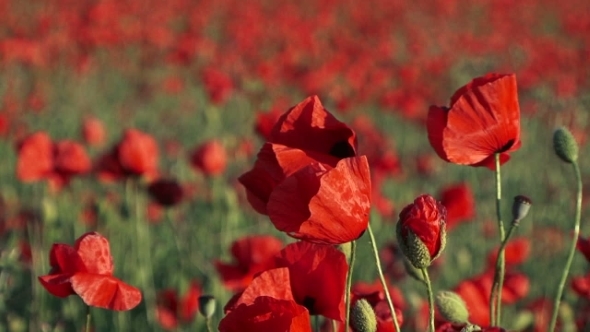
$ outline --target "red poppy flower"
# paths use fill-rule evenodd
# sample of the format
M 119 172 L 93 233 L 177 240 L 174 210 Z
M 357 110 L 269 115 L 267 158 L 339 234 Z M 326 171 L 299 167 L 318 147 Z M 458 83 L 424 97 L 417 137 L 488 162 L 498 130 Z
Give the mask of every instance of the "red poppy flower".
M 451 107 L 445 107 L 431 106 L 428 114 L 427 127 L 430 144 L 442 159 L 453 163 L 463 165 L 495 167 L 494 157 L 495 153 L 501 153 L 501 163 L 506 162 L 509 158 L 509 153 L 517 150 L 520 146 L 520 113 L 515 75 L 488 74 L 482 77 L 477 78 L 458 90 L 451 98 Z
M 274 258 L 280 251 L 283 247 L 283 243 L 277 238 L 270 236 L 257 235 L 243 238 L 234 242 L 230 250 L 231 254 L 235 258 L 235 263 L 229 264 L 220 262 L 220 261 L 215 262 L 215 266 L 222 279 L 224 286 L 233 291 L 240 291 L 246 288 L 250 283 L 256 274 L 274 267 Z
M 83 235 L 77 239 L 74 247 L 64 244 L 53 244 L 50 253 L 50 262 L 52 269 L 48 275 L 37 277 L 43 286 L 54 296 L 63 297 L 76 294 L 88 305 L 113 310 L 131 310 L 140 303 L 142 296 L 139 290 L 113 277 L 113 263 L 108 240 L 96 232 L 91 232 Z
M 152 199 L 162 206 L 169 207 L 179 204 L 183 198 L 183 189 L 181 185 L 175 180 L 171 179 L 160 179 L 153 182 L 147 188 L 148 192 Z
M 25 182 L 32 182 L 41 180 L 50 175 L 53 170 L 53 146 L 49 135 L 44 132 L 37 132 L 23 139 L 18 145 L 18 153 L 16 171 L 16 175 L 19 180 Z
M 288 267 L 293 295 L 296 302 L 306 307 L 311 315 L 320 315 L 340 321 L 344 321 L 344 292 L 348 267 L 345 255 L 340 251 L 331 246 L 322 245 L 305 242 L 298 242 L 286 246 L 279 254 L 276 260 L 276 267 Z
M 76 142 L 68 140 L 62 140 L 54 144 L 54 171 L 67 182 L 68 179 L 74 175 L 86 173 L 91 170 L 91 161 L 82 145 Z
M 397 224 L 398 241 L 402 250 L 414 266 L 423 265 L 427 266 L 436 258 L 440 255 L 445 246 L 446 210 L 442 204 L 429 195 L 421 195 L 415 199 L 413 203 L 406 206 L 399 214 L 399 220 Z M 417 252 L 418 249 L 413 247 L 413 242 L 410 238 L 414 236 L 418 238 L 427 250 L 428 258 L 429 262 L 422 262 L 423 258 L 422 253 Z M 422 256 L 419 263 L 415 260 Z
M 462 221 L 472 219 L 475 215 L 475 200 L 472 192 L 469 186 L 465 183 L 460 183 L 444 188 L 440 194 L 441 202 L 445 207 L 447 211 L 447 229 L 450 229 Z
M 271 142 L 265 144 L 260 151 L 253 169 L 239 177 L 240 182 L 246 187 L 248 200 L 259 213 L 268 214 L 275 227 L 298 239 L 331 244 L 345 243 L 359 238 L 367 227 L 371 193 L 370 173 L 366 156 L 356 157 L 356 141 L 354 132 L 325 110 L 317 97 L 310 97 L 291 109 L 279 119 L 271 134 Z
M 509 266 L 513 266 L 521 264 L 528 259 L 531 251 L 531 244 L 529 239 L 524 237 L 522 237 L 513 239 L 506 245 L 505 250 L 505 263 Z M 497 252 L 499 248 L 496 248 L 489 254 L 488 259 L 488 265 L 494 267 L 496 263 Z
M 251 332 L 266 331 L 311 332 L 310 318 L 308 310 L 295 302 L 292 294 L 289 269 L 285 268 L 276 268 L 264 272 L 257 276 L 243 292 L 226 306 L 226 315 L 219 324 L 219 332 L 231 332 L 238 331 Z
M 99 119 L 95 118 L 88 118 L 83 121 L 82 127 L 82 136 L 84 140 L 88 145 L 93 146 L 98 146 L 102 145 L 105 141 L 106 137 L 106 132 L 103 123 Z
M 118 160 L 123 169 L 130 174 L 142 176 L 142 175 L 151 176 L 157 173 L 158 165 L 158 147 L 154 137 L 135 129 L 129 129 L 125 131 L 122 139 L 117 147 L 117 154 Z
M 176 290 L 168 289 L 162 291 L 158 293 L 157 317 L 160 324 L 164 329 L 173 330 L 177 328 L 179 324 L 192 322 L 199 307 L 198 299 L 201 293 L 201 289 L 197 283 L 193 280 L 186 294 L 180 298 Z
M 211 140 L 203 143 L 193 151 L 190 158 L 191 164 L 194 168 L 199 170 L 208 176 L 213 176 L 222 174 L 225 171 L 227 163 L 227 154 L 225 149 L 219 141 L 215 140 Z

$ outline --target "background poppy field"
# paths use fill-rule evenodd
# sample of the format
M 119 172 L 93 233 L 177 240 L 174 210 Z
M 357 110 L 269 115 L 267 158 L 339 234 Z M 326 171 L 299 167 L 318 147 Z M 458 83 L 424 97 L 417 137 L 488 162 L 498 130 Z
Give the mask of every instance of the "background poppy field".
M 294 242 L 249 205 L 238 177 L 251 168 L 259 150 L 279 116 L 308 96 L 317 95 L 332 114 L 356 131 L 360 152 L 369 160 L 373 188 L 371 220 L 388 279 L 400 291 L 405 331 L 426 330 L 425 292 L 421 284 L 407 276 L 395 238 L 395 224 L 403 207 L 425 192 L 441 200 L 449 212 L 447 247 L 430 271 L 435 290 L 477 293 L 497 242 L 495 218 L 494 173 L 488 169 L 454 165 L 440 160 L 429 144 L 425 125 L 429 105 L 448 105 L 451 94 L 473 78 L 491 72 L 516 74 L 521 114 L 521 147 L 503 167 L 503 212 L 508 220 L 513 196 L 526 195 L 534 201 L 530 214 L 519 227 L 507 256 L 511 302 L 505 305 L 503 326 L 520 331 L 545 331 L 573 225 L 575 184 L 572 169 L 553 154 L 552 133 L 559 125 L 569 128 L 580 145 L 580 163 L 585 187 L 590 188 L 590 158 L 586 155 L 590 118 L 590 3 L 584 0 L 460 1 L 455 0 L 375 1 L 208 1 L 68 0 L 30 1 L 0 0 L 0 299 L 0 331 L 82 331 L 87 308 L 77 296 L 60 299 L 49 294 L 36 279 L 50 271 L 49 253 L 53 243 L 73 244 L 82 234 L 95 230 L 109 239 L 116 277 L 142 290 L 143 302 L 134 310 L 121 312 L 92 308 L 94 331 L 204 331 L 205 319 L 196 315 L 198 295 L 214 295 L 218 302 L 213 322 L 216 327 L 233 288 L 222 282 L 221 265 L 252 260 L 249 252 L 231 252 L 232 243 L 255 235 L 274 237 L 262 246 L 276 248 Z M 590 302 L 589 260 L 577 252 L 566 289 L 563 319 L 589 327 Z M 354 280 L 373 284 L 377 278 L 367 235 L 360 238 Z M 131 168 L 121 169 L 112 159 L 114 152 L 128 157 Z M 584 199 L 581 236 L 588 240 L 590 228 L 584 221 L 589 203 Z M 43 131 L 22 155 L 27 137 Z M 472 303 L 473 312 L 488 310 Z

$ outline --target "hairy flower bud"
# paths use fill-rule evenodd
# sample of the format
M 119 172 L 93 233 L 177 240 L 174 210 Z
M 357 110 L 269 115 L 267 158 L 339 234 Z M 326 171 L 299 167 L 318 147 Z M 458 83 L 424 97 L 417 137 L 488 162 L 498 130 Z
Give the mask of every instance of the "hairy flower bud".
M 563 127 L 557 129 L 554 133 L 553 138 L 553 144 L 554 150 L 558 157 L 565 162 L 569 163 L 573 163 L 577 161 L 578 157 L 578 145 L 573 136 L 569 130 Z
M 467 309 L 466 305 L 463 299 L 456 293 L 449 291 L 441 291 L 437 294 L 435 302 L 438 309 L 441 315 L 448 321 L 455 324 L 462 324 L 468 322 L 469 313 Z
M 375 313 L 373 309 L 366 299 L 358 299 L 351 309 L 351 319 L 350 323 L 355 332 L 376 332 L 377 328 L 377 319 Z

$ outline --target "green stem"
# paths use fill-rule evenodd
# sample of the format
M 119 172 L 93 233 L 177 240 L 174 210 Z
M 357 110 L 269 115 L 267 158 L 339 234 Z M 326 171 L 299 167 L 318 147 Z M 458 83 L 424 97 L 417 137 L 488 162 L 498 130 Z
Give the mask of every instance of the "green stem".
M 503 251 L 498 253 L 498 262 L 494 276 L 494 279 L 490 296 L 490 318 L 491 326 L 498 326 L 501 307 L 501 289 L 495 295 L 493 290 L 498 290 L 499 280 L 504 278 L 505 262 L 505 256 Z M 501 199 L 502 195 L 501 188 L 501 176 L 500 153 L 495 153 L 495 168 L 496 190 L 496 214 L 499 232 L 500 244 L 504 243 L 505 237 L 505 233 L 504 226 L 501 215 Z
M 371 225 L 369 222 L 368 226 L 368 230 L 370 238 L 375 259 L 376 265 L 378 272 L 384 291 L 387 301 L 392 317 L 396 332 L 400 332 L 400 328 L 395 311 L 395 310 L 388 288 L 386 281 L 384 277 L 381 265 L 378 251 L 374 235 L 372 231 Z
M 435 327 L 434 320 L 435 316 L 434 305 L 434 299 L 431 282 L 429 276 L 427 269 L 428 268 L 423 268 L 421 269 L 424 279 L 425 283 L 427 287 L 428 298 L 429 304 L 429 324 L 430 328 L 429 331 L 431 332 L 435 332 Z
M 505 274 L 505 260 L 500 259 L 505 257 L 505 249 L 513 232 L 518 226 L 518 222 L 513 221 L 499 249 L 497 254 L 495 267 L 497 275 L 495 275 L 494 280 L 498 280 L 497 284 L 494 283 L 491 296 L 497 295 L 496 308 L 496 326 L 501 326 L 501 299 L 504 280 Z
M 91 324 L 91 319 L 90 306 L 87 306 L 86 321 L 86 327 L 85 331 L 87 332 L 90 332 Z
M 208 332 L 213 332 L 211 324 L 211 318 L 206 318 L 206 327 Z
M 556 296 L 554 300 L 553 310 L 551 320 L 549 331 L 553 332 L 555 328 L 557 320 L 558 312 L 563 292 L 576 249 L 577 242 L 579 237 L 580 229 L 581 212 L 582 202 L 582 184 L 581 173 L 577 161 L 572 163 L 575 172 L 577 184 L 577 192 L 576 207 L 574 231 L 572 242 L 565 267 L 563 271 Z
M 346 316 L 345 325 L 345 331 L 347 332 L 349 331 L 350 315 L 350 295 L 352 284 L 352 275 L 353 269 L 356 253 L 356 241 L 351 241 L 351 252 L 350 256 L 348 273 L 347 278 L 345 294 L 345 311 L 346 309 L 345 318 Z

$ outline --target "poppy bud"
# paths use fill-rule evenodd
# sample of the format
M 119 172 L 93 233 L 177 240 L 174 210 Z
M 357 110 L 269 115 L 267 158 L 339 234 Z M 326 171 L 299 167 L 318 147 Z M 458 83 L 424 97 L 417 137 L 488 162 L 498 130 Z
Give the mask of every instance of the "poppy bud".
M 429 266 L 433 260 L 441 254 L 446 242 L 446 208 L 439 202 L 429 195 L 422 195 L 415 199 L 413 203 L 405 207 L 401 212 L 399 216 L 399 220 L 396 226 L 396 235 L 402 251 L 414 267 L 421 269 Z
M 215 297 L 214 297 L 210 295 L 204 295 L 199 297 L 198 302 L 199 300 L 199 310 L 202 315 L 206 318 L 208 319 L 212 317 L 215 312 L 216 306 L 216 302 Z
M 553 144 L 554 150 L 558 157 L 565 162 L 569 163 L 573 163 L 577 161 L 578 157 L 578 145 L 573 136 L 569 130 L 563 127 L 557 129 L 554 133 L 553 138 Z
M 513 219 L 515 223 L 523 219 L 528 213 L 532 204 L 532 201 L 527 197 L 522 195 L 514 196 L 514 200 L 512 208 Z
M 377 319 L 372 307 L 366 299 L 358 299 L 351 309 L 351 319 L 350 323 L 354 331 L 359 332 L 376 332 L 377 328 Z
M 469 313 L 467 309 L 466 305 L 464 301 L 457 293 L 449 291 L 441 291 L 437 294 L 435 302 L 438 309 L 441 315 L 448 321 L 455 324 L 462 324 L 468 322 Z

